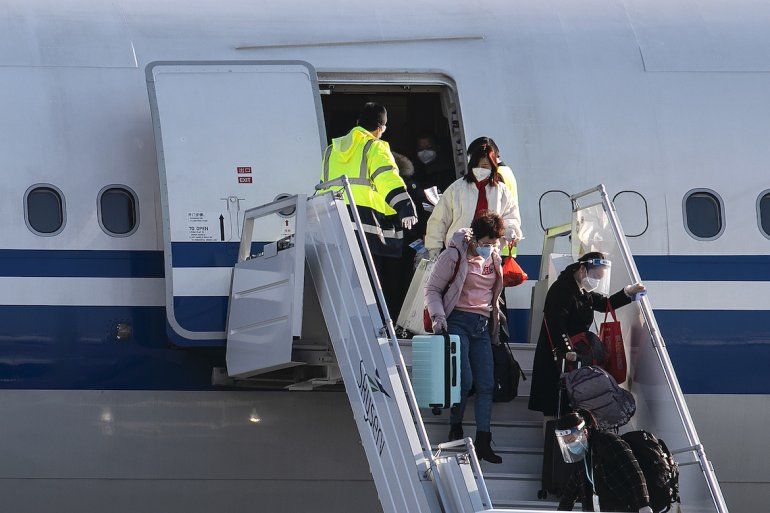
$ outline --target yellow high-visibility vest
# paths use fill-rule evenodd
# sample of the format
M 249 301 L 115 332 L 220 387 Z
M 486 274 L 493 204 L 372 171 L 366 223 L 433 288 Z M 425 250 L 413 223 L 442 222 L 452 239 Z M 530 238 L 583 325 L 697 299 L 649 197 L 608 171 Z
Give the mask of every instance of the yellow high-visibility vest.
M 324 153 L 323 167 L 321 181 L 325 182 L 347 174 L 349 179 L 354 200 L 358 206 L 370 208 L 383 215 L 387 216 L 399 213 L 400 217 L 407 217 L 401 213 L 416 215 L 404 182 L 400 176 L 388 143 L 376 138 L 369 131 L 357 126 L 344 136 L 333 140 Z

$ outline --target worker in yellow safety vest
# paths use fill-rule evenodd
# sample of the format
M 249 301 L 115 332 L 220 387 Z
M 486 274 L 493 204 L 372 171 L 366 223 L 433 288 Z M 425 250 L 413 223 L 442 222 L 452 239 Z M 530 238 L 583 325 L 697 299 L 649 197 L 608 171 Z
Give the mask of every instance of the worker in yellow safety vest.
M 321 179 L 322 183 L 346 175 L 350 182 L 353 197 L 358 210 L 366 237 L 391 315 L 396 317 L 401 306 L 394 303 L 400 288 L 400 262 L 403 246 L 403 228 L 410 229 L 417 223 L 416 209 L 401 177 L 388 143 L 380 139 L 387 126 L 387 112 L 384 106 L 371 102 L 364 105 L 356 126 L 345 136 L 334 139 L 324 152 Z

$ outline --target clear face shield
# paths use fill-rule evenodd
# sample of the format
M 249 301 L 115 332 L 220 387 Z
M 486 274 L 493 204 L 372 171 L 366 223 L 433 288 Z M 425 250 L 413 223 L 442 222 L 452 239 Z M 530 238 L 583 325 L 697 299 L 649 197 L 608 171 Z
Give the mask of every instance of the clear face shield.
M 567 463 L 574 463 L 584 460 L 588 447 L 588 437 L 585 429 L 585 422 L 581 422 L 577 427 L 565 430 L 555 430 L 556 436 L 563 459 Z
M 594 259 L 582 262 L 587 274 L 582 280 L 581 286 L 588 292 L 595 292 L 609 297 L 610 288 L 611 266 L 611 261 L 604 259 Z

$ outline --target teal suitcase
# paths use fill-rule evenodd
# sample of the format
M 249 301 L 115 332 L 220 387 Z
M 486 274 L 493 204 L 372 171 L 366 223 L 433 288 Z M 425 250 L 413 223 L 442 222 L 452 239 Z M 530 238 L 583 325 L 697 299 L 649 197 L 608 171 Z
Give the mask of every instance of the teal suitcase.
M 432 408 L 434 414 L 439 414 L 442 408 L 449 408 L 455 404 L 459 404 L 461 399 L 461 362 L 460 357 L 461 345 L 459 336 L 446 334 L 440 335 L 422 335 L 414 336 L 412 340 L 412 384 L 418 404 L 421 408 Z

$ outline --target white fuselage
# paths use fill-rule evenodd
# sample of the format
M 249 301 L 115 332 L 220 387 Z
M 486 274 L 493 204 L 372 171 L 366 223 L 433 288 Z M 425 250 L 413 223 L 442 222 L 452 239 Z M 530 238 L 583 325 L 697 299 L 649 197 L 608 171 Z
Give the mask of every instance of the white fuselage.
M 152 61 L 300 60 L 315 66 L 320 84 L 451 84 L 458 101 L 465 142 L 484 134 L 493 137 L 516 174 L 525 240 L 518 246 L 523 262 L 539 260 L 543 227 L 568 221 L 569 200 L 550 191 L 576 192 L 602 182 L 612 194 L 634 190 L 634 200 L 617 200 L 620 218 L 647 230 L 629 240 L 700 434 L 709 447 L 732 512 L 770 501 L 767 447 L 760 458 L 749 441 L 760 433 L 769 404 L 770 378 L 763 363 L 770 354 L 769 240 L 758 224 L 758 201 L 768 189 L 770 96 L 769 7 L 731 3 L 596 0 L 592 2 L 391 2 L 365 5 L 353 2 L 100 2 L 80 0 L 60 5 L 42 1 L 7 1 L 0 22 L 0 153 L 4 179 L 0 194 L 0 399 L 3 406 L 0 490 L 21 511 L 61 511 L 57 504 L 79 504 L 80 511 L 205 511 L 282 504 L 286 511 L 359 511 L 376 497 L 350 417 L 344 394 L 217 390 L 211 384 L 212 369 L 225 364 L 222 349 L 181 350 L 168 344 L 160 187 L 145 68 Z M 139 227 L 128 237 L 112 237 L 101 228 L 96 197 L 106 185 L 130 187 L 138 199 Z M 25 222 L 24 195 L 35 184 L 53 184 L 64 196 L 66 223 L 54 237 L 34 234 Z M 696 240 L 686 229 L 682 201 L 692 189 L 708 189 L 721 198 L 723 231 L 715 240 Z M 525 341 L 529 288 L 508 292 L 518 341 Z M 292 169 L 259 169 L 254 186 L 281 190 L 292 178 Z M 118 342 L 114 332 L 119 322 L 132 325 L 132 339 Z

